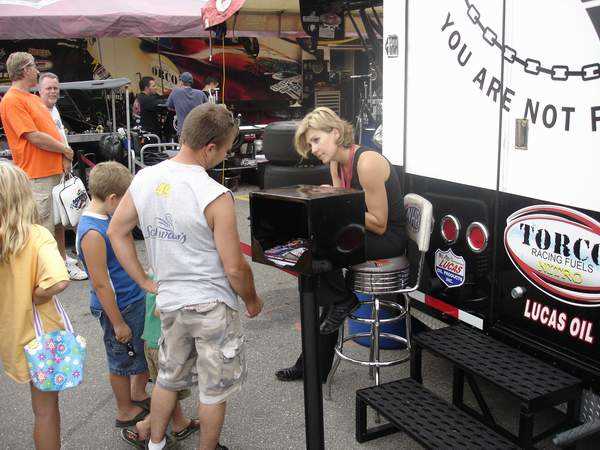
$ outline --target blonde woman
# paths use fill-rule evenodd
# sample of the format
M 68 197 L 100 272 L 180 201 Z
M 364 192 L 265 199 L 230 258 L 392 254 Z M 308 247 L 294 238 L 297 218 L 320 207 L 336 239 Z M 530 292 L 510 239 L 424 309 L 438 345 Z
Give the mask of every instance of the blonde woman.
M 36 304 L 46 332 L 64 328 L 54 305 L 50 300 L 68 286 L 69 276 L 55 240 L 47 229 L 37 223 L 37 212 L 28 177 L 22 169 L 8 162 L 0 162 L 0 357 L 5 373 L 17 383 L 30 383 L 30 377 L 23 347 L 35 337 L 32 313 L 32 303 Z M 60 448 L 60 418 L 57 392 L 42 392 L 30 384 L 32 404 L 34 415 L 34 440 L 36 449 L 52 450 Z
M 305 116 L 297 128 L 295 136 L 295 146 L 298 153 L 306 158 L 312 153 L 323 163 L 329 165 L 333 185 L 339 187 L 352 188 L 364 191 L 366 207 L 365 219 L 366 237 L 365 247 L 367 260 L 394 257 L 404 254 L 406 244 L 406 238 L 404 230 L 404 219 L 403 198 L 399 176 L 387 159 L 375 150 L 359 146 L 354 143 L 354 134 L 352 126 L 329 108 L 319 107 Z M 321 377 L 325 380 L 332 364 L 338 329 L 348 315 L 358 307 L 359 303 L 354 293 L 347 287 L 341 269 L 319 276 L 317 297 L 322 305 L 327 307 L 322 317 L 320 328 L 319 363 L 321 370 Z M 276 372 L 276 377 L 284 382 L 302 378 L 303 359 L 301 355 L 295 365 Z

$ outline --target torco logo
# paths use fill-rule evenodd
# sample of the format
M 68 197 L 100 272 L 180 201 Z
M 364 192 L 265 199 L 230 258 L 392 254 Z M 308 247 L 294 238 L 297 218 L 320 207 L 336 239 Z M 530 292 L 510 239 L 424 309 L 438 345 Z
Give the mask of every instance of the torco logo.
M 600 306 L 600 223 L 586 215 L 572 209 L 550 205 L 536 205 L 519 210 L 507 218 L 507 225 L 504 235 L 505 248 L 511 260 L 518 270 L 531 282 L 551 297 L 568 304 L 591 307 Z

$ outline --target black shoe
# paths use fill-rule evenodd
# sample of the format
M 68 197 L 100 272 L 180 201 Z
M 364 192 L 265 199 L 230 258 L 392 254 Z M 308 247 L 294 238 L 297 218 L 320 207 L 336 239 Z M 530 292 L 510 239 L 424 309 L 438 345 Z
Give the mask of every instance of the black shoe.
M 216 447 L 216 450 L 229 450 L 228 447 L 225 446 L 219 443 L 218 443 Z
M 275 374 L 277 378 L 281 381 L 294 381 L 303 379 L 303 370 L 299 369 L 295 366 L 291 366 L 293 367 L 278 370 Z M 326 383 L 327 377 L 321 379 L 322 384 Z
M 294 366 L 278 370 L 275 374 L 277 379 L 281 381 L 290 381 L 301 380 L 303 377 L 303 370 L 294 365 Z
M 347 301 L 331 305 L 331 306 L 320 326 L 320 334 L 331 334 L 337 331 L 344 321 L 347 316 L 357 309 L 360 305 L 360 303 L 354 294 Z

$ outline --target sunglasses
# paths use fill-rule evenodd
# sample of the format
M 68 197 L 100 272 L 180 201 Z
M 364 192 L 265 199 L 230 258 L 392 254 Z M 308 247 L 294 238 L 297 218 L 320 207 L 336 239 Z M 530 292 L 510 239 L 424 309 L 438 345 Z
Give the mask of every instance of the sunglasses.
M 124 344 L 127 350 L 128 359 L 122 363 L 123 368 L 124 367 L 128 367 L 132 365 L 136 356 L 137 355 L 133 346 L 131 342 L 126 342 L 128 343 Z

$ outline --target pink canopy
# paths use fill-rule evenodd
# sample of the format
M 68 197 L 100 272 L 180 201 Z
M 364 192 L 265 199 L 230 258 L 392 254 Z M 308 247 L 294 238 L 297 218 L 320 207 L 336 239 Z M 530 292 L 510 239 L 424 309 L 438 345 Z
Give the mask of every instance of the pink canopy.
M 208 0 L 0 0 L 0 39 L 64 38 L 146 36 L 191 37 L 205 34 L 200 12 Z

